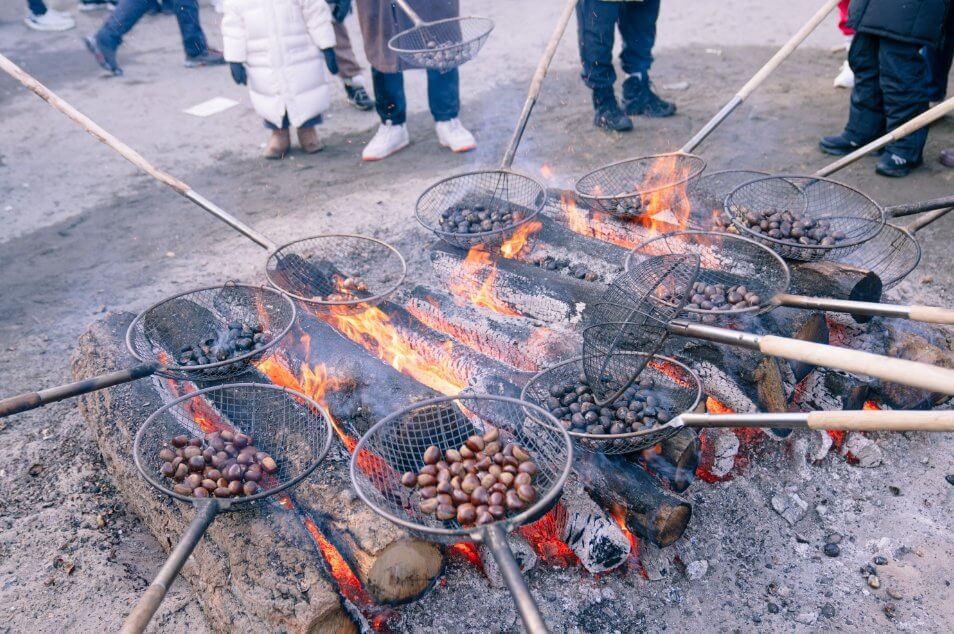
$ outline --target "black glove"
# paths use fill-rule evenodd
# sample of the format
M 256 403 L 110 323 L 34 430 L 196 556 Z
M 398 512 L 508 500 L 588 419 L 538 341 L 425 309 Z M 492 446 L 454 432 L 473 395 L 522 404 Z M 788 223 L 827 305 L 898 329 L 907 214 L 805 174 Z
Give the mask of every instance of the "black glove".
M 325 58 L 325 62 L 327 67 L 329 71 L 332 75 L 338 75 L 339 70 L 335 53 L 333 49 L 329 48 L 330 49 L 322 49 L 322 52 Z
M 342 23 L 350 12 L 352 7 L 352 0 L 327 0 L 332 12 L 333 19 L 338 23 Z
M 247 81 L 247 74 L 243 63 L 231 62 L 229 64 L 232 77 L 234 82 L 239 85 L 245 85 Z

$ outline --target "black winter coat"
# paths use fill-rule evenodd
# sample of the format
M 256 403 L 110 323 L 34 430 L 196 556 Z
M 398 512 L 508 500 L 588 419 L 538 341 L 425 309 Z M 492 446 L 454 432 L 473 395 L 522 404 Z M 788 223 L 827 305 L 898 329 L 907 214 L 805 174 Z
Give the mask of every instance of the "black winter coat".
M 848 26 L 860 32 L 872 34 L 906 42 L 927 45 L 936 45 L 940 39 L 945 18 L 951 0 L 850 0 Z

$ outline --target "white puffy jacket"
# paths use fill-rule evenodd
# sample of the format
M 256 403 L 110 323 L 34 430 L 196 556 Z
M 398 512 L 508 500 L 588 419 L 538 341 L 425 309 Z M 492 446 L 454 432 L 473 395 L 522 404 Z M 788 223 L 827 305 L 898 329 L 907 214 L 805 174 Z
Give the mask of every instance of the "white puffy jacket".
M 327 109 L 330 101 L 327 71 L 321 49 L 332 48 L 335 44 L 331 13 L 326 0 L 225 0 L 222 27 L 225 59 L 229 62 L 245 63 L 247 71 L 248 85 L 252 104 L 258 114 L 279 127 L 286 112 L 292 126 L 296 127 Z

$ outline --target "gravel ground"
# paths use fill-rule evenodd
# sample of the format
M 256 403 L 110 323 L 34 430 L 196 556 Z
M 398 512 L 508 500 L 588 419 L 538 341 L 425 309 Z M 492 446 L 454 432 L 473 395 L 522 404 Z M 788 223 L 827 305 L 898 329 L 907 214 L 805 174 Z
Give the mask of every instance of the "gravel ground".
M 570 610 L 583 631 L 687 629 L 752 630 L 759 618 L 766 631 L 954 630 L 950 582 L 954 551 L 950 521 L 954 490 L 943 478 L 954 471 L 952 438 L 881 438 L 885 465 L 862 471 L 833 454 L 819 467 L 803 468 L 780 444 L 757 448 L 745 476 L 721 485 L 696 484 L 690 491 L 697 504 L 687 543 L 710 568 L 703 578 L 690 581 L 681 570 L 652 584 L 631 573 L 624 596 L 575 571 L 533 575 L 531 581 L 546 610 Z M 428 183 L 462 169 L 497 163 L 558 6 L 529 10 L 525 4 L 493 0 L 464 6 L 497 17 L 498 29 L 480 58 L 463 69 L 464 117 L 481 146 L 469 155 L 450 155 L 436 144 L 425 109 L 421 73 L 409 79 L 413 146 L 380 164 L 360 164 L 360 149 L 377 124 L 373 114 L 354 112 L 339 93 L 323 129 L 326 151 L 268 164 L 257 157 L 265 136 L 243 93 L 222 69 L 183 70 L 176 27 L 170 18 L 146 18 L 121 52 L 125 77 L 104 79 L 76 38 L 95 29 L 103 15 L 79 14 L 77 31 L 54 35 L 25 30 L 19 1 L 0 6 L 0 50 L 141 152 L 276 241 L 335 230 L 362 232 L 395 241 L 410 258 L 412 280 L 429 275 L 421 246 L 428 238 L 412 219 L 413 200 Z M 260 281 L 265 252 L 139 173 L 5 77 L 0 82 L 0 352 L 0 394 L 12 394 L 68 381 L 68 357 L 84 327 L 106 310 L 138 310 L 175 291 L 228 279 Z M 127 516 L 73 401 L 0 421 L 0 631 L 114 630 L 165 555 L 132 514 Z M 606 161 L 677 148 L 712 115 L 814 8 L 816 1 L 792 0 L 783 11 L 753 0 L 706 3 L 676 0 L 664 3 L 654 77 L 657 86 L 679 103 L 680 116 L 662 121 L 636 120 L 637 132 L 621 137 L 593 130 L 588 96 L 580 83 L 572 36 L 562 45 L 518 156 L 516 168 L 537 174 L 547 164 L 553 185 L 570 185 L 575 177 Z M 830 21 L 699 149 L 713 169 L 745 167 L 807 172 L 828 162 L 814 148 L 818 136 L 841 129 L 848 93 L 830 88 L 841 59 L 829 49 L 841 39 Z M 930 133 L 926 167 L 901 182 L 873 175 L 873 159 L 866 159 L 838 175 L 887 204 L 948 194 L 954 175 L 933 160 L 951 142 L 953 125 L 945 120 Z M 952 272 L 945 236 L 954 224 L 948 217 L 922 232 L 925 261 L 893 298 L 950 305 Z M 203 631 L 201 612 L 188 587 L 176 585 L 163 610 L 161 626 Z M 446 586 L 407 612 L 407 621 L 423 627 L 443 603 L 459 602 L 453 566 Z M 809 503 L 809 513 L 793 528 L 771 510 L 770 498 L 788 486 Z M 192 118 L 181 110 L 219 94 L 241 101 L 238 107 L 208 119 Z M 857 568 L 877 553 L 889 558 L 880 590 L 867 587 Z M 842 554 L 834 559 L 821 554 L 825 533 L 843 534 Z M 883 615 L 887 587 L 900 587 L 893 621 Z M 218 38 L 217 15 L 203 10 L 211 40 Z M 491 593 L 506 614 L 511 605 L 501 593 Z M 499 623 L 508 630 L 512 612 Z

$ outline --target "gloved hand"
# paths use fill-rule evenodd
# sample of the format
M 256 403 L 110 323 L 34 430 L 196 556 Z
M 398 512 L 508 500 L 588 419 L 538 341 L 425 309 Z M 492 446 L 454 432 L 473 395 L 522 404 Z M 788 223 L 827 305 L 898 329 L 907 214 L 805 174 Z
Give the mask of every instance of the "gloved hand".
M 231 62 L 229 64 L 232 77 L 234 82 L 239 85 L 245 85 L 247 81 L 247 74 L 243 63 Z
M 337 75 L 339 71 L 338 65 L 335 53 L 333 49 L 329 48 L 330 49 L 322 49 L 322 52 L 325 58 L 325 62 L 327 67 L 329 71 L 332 75 Z
M 327 0 L 332 12 L 333 19 L 338 23 L 342 23 L 350 12 L 352 7 L 352 0 Z

